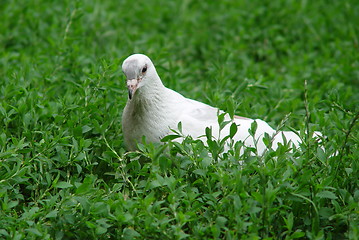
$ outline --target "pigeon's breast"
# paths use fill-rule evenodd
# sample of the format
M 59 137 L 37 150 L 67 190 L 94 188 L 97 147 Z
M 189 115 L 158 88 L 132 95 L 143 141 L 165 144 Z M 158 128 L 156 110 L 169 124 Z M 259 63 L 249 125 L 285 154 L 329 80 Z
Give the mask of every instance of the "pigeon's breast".
M 123 131 L 125 143 L 128 149 L 132 150 L 136 150 L 136 142 L 142 142 L 143 135 L 145 137 L 147 142 L 160 142 L 161 138 L 162 138 L 170 133 L 170 129 L 176 127 L 176 122 L 174 118 L 170 118 L 168 112 L 166 108 L 163 104 L 159 103 L 155 103 L 143 101 L 139 101 L 134 105 L 130 104 L 126 105 L 123 115 L 122 123 L 123 127 Z

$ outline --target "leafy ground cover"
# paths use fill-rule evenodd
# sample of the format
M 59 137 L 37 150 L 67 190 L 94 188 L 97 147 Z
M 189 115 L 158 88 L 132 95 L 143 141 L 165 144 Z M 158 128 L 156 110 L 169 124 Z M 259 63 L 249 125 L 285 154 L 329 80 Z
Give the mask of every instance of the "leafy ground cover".
M 358 146 L 359 64 L 358 37 L 359 5 L 354 1 L 246 1 L 158 1 L 48 1 L 42 0 L 18 2 L 2 0 L 0 7 L 0 239 L 218 239 L 359 239 L 359 153 Z M 152 58 L 165 85 L 189 97 L 243 116 L 263 119 L 282 129 L 319 130 L 329 138 L 322 143 L 314 142 L 302 134 L 304 142 L 300 150 L 291 152 L 286 145 L 261 157 L 248 153 L 238 156 L 239 143 L 228 153 L 222 153 L 222 143 L 209 139 L 208 146 L 188 137 L 181 145 L 164 138 L 164 145 L 142 144 L 139 152 L 125 153 L 121 128 L 121 114 L 127 98 L 123 76 L 120 67 L 123 59 L 134 52 L 145 53 Z

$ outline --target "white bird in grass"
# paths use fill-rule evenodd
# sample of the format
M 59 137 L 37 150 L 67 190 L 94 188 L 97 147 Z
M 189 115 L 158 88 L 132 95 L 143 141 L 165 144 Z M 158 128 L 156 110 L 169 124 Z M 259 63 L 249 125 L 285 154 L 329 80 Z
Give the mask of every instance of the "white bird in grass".
M 141 142 L 143 135 L 148 142 L 158 142 L 167 135 L 173 134 L 172 130 L 177 130 L 178 123 L 181 122 L 183 135 L 206 140 L 205 133 L 205 129 L 208 127 L 212 128 L 212 136 L 218 140 L 221 136 L 227 136 L 230 132 L 230 124 L 228 124 L 220 131 L 218 120 L 218 113 L 223 112 L 216 108 L 200 102 L 187 98 L 176 92 L 164 86 L 151 60 L 147 56 L 140 54 L 135 54 L 130 56 L 123 62 L 122 69 L 127 78 L 128 100 L 123 112 L 122 120 L 124 140 L 128 150 L 135 150 L 138 142 Z M 224 121 L 233 121 L 237 126 L 237 133 L 234 135 L 233 140 L 243 142 L 246 147 L 256 147 L 258 155 L 262 155 L 267 148 L 263 141 L 264 134 L 267 132 L 272 139 L 272 148 L 276 149 L 279 143 L 284 143 L 283 135 L 287 142 L 292 142 L 296 148 L 300 144 L 301 140 L 299 136 L 295 133 L 290 131 L 276 131 L 263 120 L 240 117 L 236 116 L 232 119 L 226 113 Z M 254 136 L 250 136 L 249 131 L 254 120 L 257 124 L 257 129 Z

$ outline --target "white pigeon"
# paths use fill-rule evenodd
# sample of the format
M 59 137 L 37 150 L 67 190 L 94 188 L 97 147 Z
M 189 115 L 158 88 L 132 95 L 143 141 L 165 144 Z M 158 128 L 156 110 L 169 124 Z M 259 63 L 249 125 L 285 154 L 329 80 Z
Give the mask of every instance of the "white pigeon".
M 185 97 L 179 93 L 164 86 L 156 71 L 155 67 L 150 58 L 142 54 L 133 54 L 123 62 L 122 69 L 127 78 L 128 100 L 123 112 L 122 121 L 125 145 L 128 150 L 135 150 L 138 142 L 142 141 L 143 135 L 148 142 L 158 142 L 167 135 L 173 134 L 172 130 L 177 130 L 178 123 L 181 122 L 183 135 L 201 139 L 205 142 L 205 130 L 207 127 L 212 128 L 212 134 L 214 138 L 219 139 L 230 134 L 230 124 L 228 124 L 219 132 L 218 113 L 223 112 L 218 109 L 208 105 Z M 284 143 L 283 135 L 287 142 L 294 143 L 293 147 L 297 147 L 301 141 L 300 137 L 296 133 L 289 131 L 276 131 L 262 120 L 256 119 L 257 120 L 236 116 L 232 120 L 227 113 L 224 120 L 234 122 L 238 128 L 237 132 L 233 138 L 236 141 L 242 141 L 246 147 L 256 147 L 258 155 L 262 155 L 266 148 L 263 139 L 265 132 L 272 138 L 272 148 L 276 149 L 279 143 Z M 257 129 L 254 137 L 250 136 L 249 131 L 251 125 L 255 121 L 257 122 Z

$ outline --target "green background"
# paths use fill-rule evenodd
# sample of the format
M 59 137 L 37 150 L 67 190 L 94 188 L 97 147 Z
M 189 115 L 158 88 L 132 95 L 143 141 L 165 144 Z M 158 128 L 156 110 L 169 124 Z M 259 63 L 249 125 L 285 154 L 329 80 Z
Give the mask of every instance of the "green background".
M 358 42 L 359 4 L 355 1 L 320 0 L 316 1 L 258 1 L 162 1 L 158 0 L 136 1 L 0 1 L 0 237 L 10 239 L 134 239 L 204 239 L 208 238 L 245 239 L 359 239 L 359 154 L 358 150 L 359 60 Z M 323 132 L 329 139 L 320 145 L 307 139 L 301 151 L 290 153 L 285 146 L 262 157 L 246 155 L 238 156 L 235 151 L 220 155 L 220 143 L 213 143 L 206 147 L 201 143 L 187 138 L 183 144 L 165 143 L 170 152 L 158 145 L 144 144 L 137 153 L 125 153 L 121 125 L 121 114 L 127 99 L 124 77 L 121 70 L 122 61 L 132 53 L 144 53 L 152 59 L 164 84 L 186 96 L 243 116 L 264 119 L 274 127 Z M 245 160 L 245 165 L 239 165 L 237 160 Z

